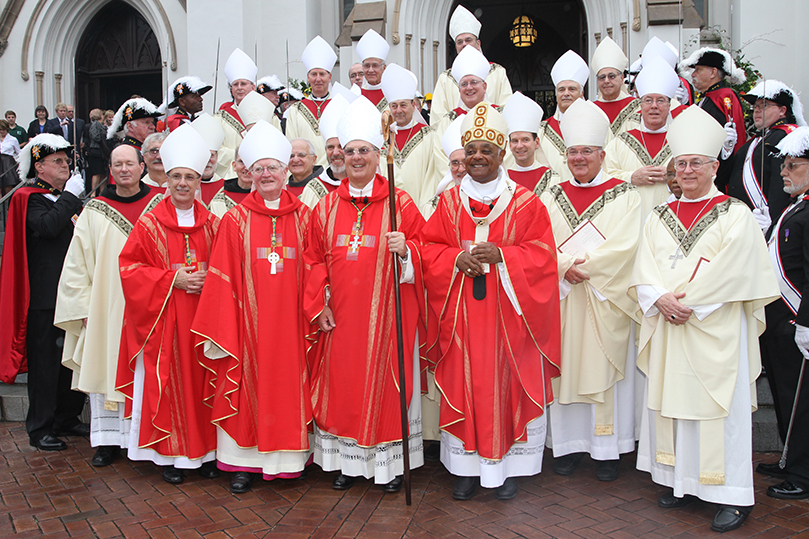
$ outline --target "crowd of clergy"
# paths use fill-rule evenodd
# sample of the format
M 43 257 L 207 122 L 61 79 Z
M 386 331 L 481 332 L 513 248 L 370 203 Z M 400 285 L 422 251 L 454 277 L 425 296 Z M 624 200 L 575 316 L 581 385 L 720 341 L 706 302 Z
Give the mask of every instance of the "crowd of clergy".
M 438 459 L 455 478 L 453 498 L 467 501 L 482 487 L 504 501 L 518 495 L 519 480 L 541 473 L 545 448 L 552 448 L 554 473 L 571 476 L 584 456 L 594 461 L 598 481 L 618 479 L 623 455 L 637 450 L 636 467 L 668 490 L 658 500 L 665 510 L 700 500 L 718 505 L 712 529 L 721 532 L 739 528 L 754 507 L 751 419 L 762 362 L 773 390 L 780 434 L 790 448 L 785 462 L 760 465 L 757 471 L 783 480 L 766 492 L 775 498 L 809 498 L 809 395 L 799 396 L 804 357 L 809 357 L 809 310 L 800 299 L 809 282 L 809 132 L 797 94 L 778 80 L 762 80 L 746 95 L 754 122 L 748 138 L 740 98 L 729 86 L 744 77 L 725 50 L 702 48 L 683 61 L 671 45 L 653 37 L 633 66 L 611 38 L 602 39 L 589 63 L 570 50 L 551 69 L 558 107 L 546 121 L 537 102 L 511 89 L 504 67 L 488 62 L 479 47 L 480 21 L 459 6 L 449 24 L 458 55 L 432 92 L 431 126 L 420 115 L 415 74 L 386 60 L 389 44 L 371 29 L 356 44 L 363 74 L 350 89 L 331 80 L 337 55 L 320 36 L 301 53 L 311 93 L 285 110 L 277 106 L 281 83 L 275 75 L 257 80 L 256 64 L 236 49 L 223 69 L 233 97 L 212 116 L 201 112 L 208 85 L 195 76 L 182 77 L 168 88 L 168 117 L 144 98 L 131 98 L 119 108 L 108 136 L 121 142 L 111 154 L 110 178 L 90 197 L 80 176 L 70 174 L 71 146 L 58 135 L 39 134 L 22 151 L 18 173 L 27 183 L 12 196 L 0 274 L 0 299 L 6 318 L 0 333 L 0 379 L 8 383 L 27 368 L 30 405 L 26 426 L 32 445 L 44 451 L 66 448 L 59 435 L 90 434 L 94 466 L 107 466 L 125 449 L 128 460 L 154 462 L 167 482 L 180 483 L 190 469 L 209 479 L 229 471 L 232 492 L 248 492 L 257 478 L 299 480 L 313 463 L 334 475 L 333 488 L 347 490 L 363 477 L 391 493 L 402 487 L 404 423 L 411 469 Z M 582 98 L 591 71 L 598 86 L 598 100 Z M 85 395 L 89 395 L 91 423 L 78 422 Z

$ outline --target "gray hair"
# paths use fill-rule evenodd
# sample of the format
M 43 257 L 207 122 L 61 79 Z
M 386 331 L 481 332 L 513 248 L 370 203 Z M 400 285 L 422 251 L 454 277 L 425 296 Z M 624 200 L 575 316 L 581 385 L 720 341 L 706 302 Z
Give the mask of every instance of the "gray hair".
M 291 144 L 296 141 L 303 141 L 307 143 L 309 150 L 309 154 L 313 156 L 317 157 L 317 154 L 314 146 L 311 141 L 305 138 L 294 138 L 290 140 L 290 144 Z
M 147 136 L 143 142 L 142 147 L 141 154 L 144 155 L 150 149 L 152 145 L 159 142 L 162 143 L 168 136 L 168 132 L 156 132 L 151 134 Z

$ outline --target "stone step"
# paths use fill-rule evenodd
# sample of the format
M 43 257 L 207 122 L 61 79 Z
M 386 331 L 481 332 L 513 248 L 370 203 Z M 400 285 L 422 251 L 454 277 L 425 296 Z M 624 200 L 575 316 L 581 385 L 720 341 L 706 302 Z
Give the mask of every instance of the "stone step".
M 27 373 L 19 374 L 13 385 L 0 383 L 0 421 L 14 421 L 16 422 L 25 421 L 28 409 L 27 379 L 28 377 Z M 80 419 L 82 422 L 89 423 L 91 415 L 90 411 L 89 398 L 87 398 Z

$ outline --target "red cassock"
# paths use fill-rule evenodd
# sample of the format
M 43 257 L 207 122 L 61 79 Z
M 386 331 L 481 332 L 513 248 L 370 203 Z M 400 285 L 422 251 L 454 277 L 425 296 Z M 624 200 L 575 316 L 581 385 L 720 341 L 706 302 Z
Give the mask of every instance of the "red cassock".
M 305 450 L 309 448 L 307 427 L 312 418 L 308 368 L 306 360 L 307 336 L 315 331 L 302 312 L 303 253 L 311 214 L 309 209 L 287 191 L 282 191 L 278 209 L 269 209 L 257 192 L 253 192 L 223 217 L 211 257 L 210 266 L 192 329 L 196 336 L 198 358 L 215 374 L 207 400 L 212 406 L 212 421 L 221 428 L 242 448 L 257 447 L 260 452 Z M 216 360 L 205 357 L 201 344 L 210 339 L 229 356 Z M 278 255 L 274 275 L 269 259 L 271 252 Z M 275 237 L 274 249 L 272 245 L 273 230 Z
M 309 241 L 304 257 L 307 268 L 305 283 L 304 311 L 308 320 L 314 321 L 324 308 L 326 286 L 330 292 L 329 307 L 333 310 L 336 327 L 327 333 L 319 333 L 317 347 L 311 357 L 313 414 L 318 428 L 335 435 L 354 439 L 362 448 L 402 439 L 401 424 L 392 260 L 385 235 L 390 229 L 390 211 L 388 199 L 388 181 L 376 174 L 372 196 L 353 199 L 349 193 L 347 179 L 334 191 L 322 199 L 313 211 Z M 406 380 L 412 380 L 412 360 L 421 299 L 420 261 L 416 239 L 425 221 L 409 195 L 397 188 L 396 199 L 398 229 L 407 237 L 416 274 L 416 284 L 401 284 Z M 412 386 L 407 383 L 407 402 L 411 402 Z M 358 209 L 363 211 L 358 228 Z
M 560 330 L 558 279 L 555 244 L 547 211 L 540 199 L 524 188 L 517 186 L 513 197 L 503 213 L 489 224 L 488 241 L 498 245 L 522 313 L 517 314 L 503 287 L 495 264 L 486 276 L 486 297 L 482 300 L 473 299 L 473 280 L 456 271 L 456 259 L 475 239 L 475 223 L 463 205 L 459 186 L 443 193 L 436 210 L 422 231 L 422 253 L 425 283 L 431 308 L 439 317 L 438 345 L 440 357 L 435 368 L 436 381 L 443 395 L 440 416 L 440 428 L 461 440 L 465 449 L 488 459 L 502 459 L 514 443 L 527 440 L 526 424 L 544 414 L 544 407 L 552 401 L 551 379 L 559 376 Z M 470 206 L 481 219 L 489 214 L 489 206 L 470 201 Z
M 219 224 L 218 218 L 206 210 L 199 201 L 194 201 L 194 227 L 179 227 L 175 207 L 167 197 L 155 209 L 138 220 L 119 257 L 122 284 L 126 303 L 116 384 L 116 389 L 127 397 L 126 416 L 131 416 L 136 358 L 142 350 L 145 373 L 139 446 L 153 449 L 162 456 L 200 458 L 216 448 L 215 427 L 210 423 L 211 409 L 202 401 L 209 382 L 209 373 L 197 360 L 191 326 L 201 296 L 173 288 L 177 269 L 187 266 L 195 266 L 200 270 L 207 269 L 211 246 Z M 219 317 L 218 311 L 211 311 L 208 316 Z

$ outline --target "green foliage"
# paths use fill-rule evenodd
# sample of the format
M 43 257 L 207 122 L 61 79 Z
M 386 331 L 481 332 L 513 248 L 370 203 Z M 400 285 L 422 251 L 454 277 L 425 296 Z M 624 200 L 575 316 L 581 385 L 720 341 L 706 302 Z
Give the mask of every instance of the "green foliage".
M 311 93 L 311 89 L 306 81 L 301 80 L 292 78 L 288 79 L 288 86 L 297 89 L 302 92 L 305 96 L 309 96 Z

